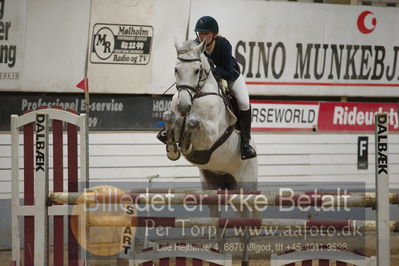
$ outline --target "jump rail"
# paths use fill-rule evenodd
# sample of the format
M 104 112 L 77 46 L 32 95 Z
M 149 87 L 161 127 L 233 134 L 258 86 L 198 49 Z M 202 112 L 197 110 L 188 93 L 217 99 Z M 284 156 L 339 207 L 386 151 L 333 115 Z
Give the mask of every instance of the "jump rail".
M 256 193 L 248 193 L 245 191 L 234 193 L 226 193 L 226 194 L 209 191 L 190 193 L 183 194 L 164 193 L 108 193 L 105 191 L 90 191 L 82 193 L 54 192 L 49 194 L 49 204 L 93 204 L 97 203 L 101 204 L 122 203 L 147 204 L 160 205 L 179 205 L 183 204 L 188 205 L 218 205 L 251 206 L 263 207 L 268 206 L 324 206 L 339 207 L 343 206 L 350 207 L 375 207 L 377 203 L 376 193 L 364 193 L 360 192 L 344 193 L 338 195 L 326 193 L 298 192 L 292 195 L 286 195 L 271 191 Z M 395 204 L 399 205 L 399 193 L 389 193 L 389 204 Z

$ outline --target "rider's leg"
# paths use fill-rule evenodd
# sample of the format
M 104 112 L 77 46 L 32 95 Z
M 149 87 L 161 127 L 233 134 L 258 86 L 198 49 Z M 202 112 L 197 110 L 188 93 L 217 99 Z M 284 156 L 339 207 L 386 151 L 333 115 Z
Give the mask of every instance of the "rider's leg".
M 240 111 L 239 118 L 241 130 L 241 159 L 249 159 L 257 156 L 255 150 L 249 143 L 251 137 L 250 133 L 251 127 L 251 111 L 249 99 L 249 95 L 247 87 L 241 74 L 236 81 L 232 84 L 231 88 L 237 100 Z

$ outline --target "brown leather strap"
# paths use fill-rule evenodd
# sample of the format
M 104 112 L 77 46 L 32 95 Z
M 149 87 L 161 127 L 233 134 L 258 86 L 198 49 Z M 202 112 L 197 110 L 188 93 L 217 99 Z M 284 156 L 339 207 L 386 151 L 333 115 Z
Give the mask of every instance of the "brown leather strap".
M 232 133 L 234 128 L 234 125 L 228 127 L 225 131 L 212 146 L 209 150 L 195 151 L 193 150 L 190 154 L 186 155 L 187 160 L 188 160 L 193 163 L 202 165 L 208 163 L 213 152 L 225 142 Z

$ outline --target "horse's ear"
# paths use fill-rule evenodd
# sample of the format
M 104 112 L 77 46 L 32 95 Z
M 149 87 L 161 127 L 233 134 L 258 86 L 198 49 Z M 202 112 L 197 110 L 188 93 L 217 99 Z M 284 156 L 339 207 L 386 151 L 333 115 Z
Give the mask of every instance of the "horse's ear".
M 198 55 L 199 55 L 204 52 L 205 48 L 205 40 L 204 40 L 196 47 L 196 51 Z
M 176 36 L 174 38 L 174 43 L 176 50 L 176 51 L 180 49 L 181 47 L 181 45 Z

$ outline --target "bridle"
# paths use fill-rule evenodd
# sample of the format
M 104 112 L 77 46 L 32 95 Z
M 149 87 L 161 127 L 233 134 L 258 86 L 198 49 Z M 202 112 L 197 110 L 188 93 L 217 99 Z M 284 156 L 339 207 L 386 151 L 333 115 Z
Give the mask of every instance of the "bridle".
M 179 92 L 182 90 L 188 90 L 193 92 L 194 94 L 194 96 L 202 90 L 204 84 L 208 77 L 210 73 L 210 69 L 208 72 L 202 67 L 202 62 L 200 58 L 187 58 L 177 57 L 177 59 L 184 63 L 200 62 L 201 63 L 200 68 L 200 74 L 199 72 L 200 77 L 196 86 L 194 87 L 193 87 L 189 85 L 182 85 L 176 86 L 176 87 Z M 188 94 L 192 95 L 191 93 Z M 205 77 L 204 75 L 205 72 Z
M 200 69 L 200 77 L 196 86 L 194 87 L 193 87 L 189 85 L 182 85 L 176 86 L 178 93 L 179 93 L 184 90 L 187 91 L 191 98 L 191 105 L 195 99 L 210 95 L 213 95 L 220 96 L 226 104 L 225 98 L 221 95 L 220 90 L 220 88 L 218 88 L 218 93 L 212 92 L 203 92 L 202 90 L 206 80 L 207 80 L 210 74 L 211 70 L 211 69 L 207 71 L 202 67 L 202 63 L 201 58 L 187 58 L 179 57 L 178 55 L 177 59 L 184 63 L 201 62 Z M 205 73 L 205 75 L 203 78 L 203 73 Z

